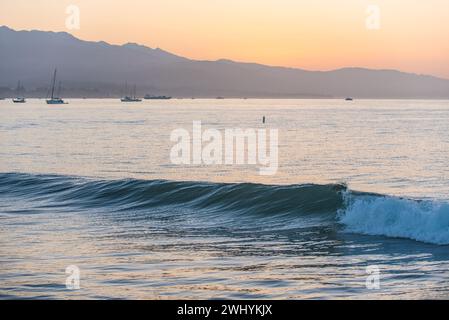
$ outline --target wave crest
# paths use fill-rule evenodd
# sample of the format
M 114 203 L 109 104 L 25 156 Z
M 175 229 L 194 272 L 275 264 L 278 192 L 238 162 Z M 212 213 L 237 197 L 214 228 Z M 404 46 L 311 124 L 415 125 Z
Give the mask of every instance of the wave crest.
M 175 206 L 188 207 L 196 209 L 213 209 L 227 212 L 266 215 L 297 214 L 336 212 L 343 204 L 343 199 L 339 191 L 346 190 L 346 186 L 337 184 L 321 185 L 310 184 L 281 186 L 246 183 L 221 183 L 126 179 L 118 180 L 97 180 L 55 175 L 33 175 L 17 173 L 0 174 L 0 193 L 9 194 L 31 198 L 35 197 L 47 199 L 53 203 L 64 206 L 93 207 L 107 207 L 112 210 L 136 210 L 162 206 Z

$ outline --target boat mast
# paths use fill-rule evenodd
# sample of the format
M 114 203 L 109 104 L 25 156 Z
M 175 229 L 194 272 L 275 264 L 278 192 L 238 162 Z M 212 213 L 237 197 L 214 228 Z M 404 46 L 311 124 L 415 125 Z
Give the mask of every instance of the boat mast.
M 53 77 L 52 86 L 51 99 L 54 99 L 54 95 L 55 83 L 57 70 L 56 67 L 54 73 Z

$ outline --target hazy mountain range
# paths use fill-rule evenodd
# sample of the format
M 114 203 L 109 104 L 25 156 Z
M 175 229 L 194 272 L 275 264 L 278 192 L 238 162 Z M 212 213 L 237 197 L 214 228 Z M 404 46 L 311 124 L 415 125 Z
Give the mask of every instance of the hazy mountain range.
M 449 98 L 449 80 L 430 76 L 407 73 L 391 70 L 373 70 L 361 68 L 347 68 L 331 71 L 321 72 L 281 67 L 274 67 L 251 63 L 241 63 L 228 60 L 208 61 L 200 61 L 184 58 L 159 49 L 154 49 L 136 44 L 112 45 L 105 42 L 93 42 L 80 40 L 65 32 L 16 31 L 4 26 L 0 28 L 0 95 L 11 95 L 19 79 L 25 87 L 29 96 L 42 96 L 46 94 L 54 67 L 58 68 L 59 78 L 63 83 L 65 97 L 87 96 L 94 97 L 118 96 L 124 93 L 125 83 L 137 85 L 138 94 L 142 95 L 146 93 L 171 95 L 178 97 L 329 97 L 383 98 Z

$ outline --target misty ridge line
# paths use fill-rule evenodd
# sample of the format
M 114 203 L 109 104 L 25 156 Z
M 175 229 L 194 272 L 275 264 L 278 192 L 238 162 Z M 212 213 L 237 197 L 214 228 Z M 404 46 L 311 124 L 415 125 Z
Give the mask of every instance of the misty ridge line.
M 172 53 L 158 47 L 154 48 L 134 42 L 128 42 L 121 44 L 115 44 L 100 40 L 98 41 L 81 39 L 66 31 L 46 31 L 34 29 L 28 30 L 15 30 L 4 25 L 0 25 L 0 29 L 5 28 L 17 32 L 39 32 L 57 35 L 62 35 L 66 37 L 70 37 L 81 42 L 93 44 L 103 44 L 111 47 L 122 48 L 132 46 L 148 50 L 159 51 L 178 58 L 198 62 L 223 62 L 245 64 L 269 68 L 276 68 L 308 72 L 320 72 L 324 73 L 329 72 L 333 72 L 348 69 L 357 69 L 369 71 L 387 71 L 398 72 L 413 75 L 430 77 L 442 80 L 449 80 L 443 77 L 429 74 L 418 73 L 389 68 L 379 68 L 379 69 L 360 66 L 350 66 L 325 70 L 316 70 L 278 65 L 274 65 L 255 62 L 240 61 L 226 58 L 212 59 L 197 59 L 185 57 L 178 54 Z
M 339 98 L 351 96 L 357 98 L 398 98 L 449 99 L 449 80 L 433 76 L 408 73 L 390 69 L 370 69 L 358 67 L 343 68 L 329 71 L 312 71 L 289 67 L 269 66 L 257 63 L 239 62 L 223 59 L 213 61 L 205 60 L 193 60 L 173 54 L 158 48 L 154 49 L 134 43 L 119 45 L 110 44 L 103 41 L 89 41 L 81 40 L 66 32 L 40 31 L 16 31 L 3 25 L 0 29 L 0 96 L 13 96 L 15 84 L 20 80 L 26 89 L 27 97 L 44 97 L 48 89 L 51 72 L 57 66 L 66 97 L 95 97 L 99 98 L 118 97 L 124 94 L 125 83 L 136 85 L 138 95 L 151 94 L 163 94 L 185 98 L 213 98 L 219 96 L 230 98 Z

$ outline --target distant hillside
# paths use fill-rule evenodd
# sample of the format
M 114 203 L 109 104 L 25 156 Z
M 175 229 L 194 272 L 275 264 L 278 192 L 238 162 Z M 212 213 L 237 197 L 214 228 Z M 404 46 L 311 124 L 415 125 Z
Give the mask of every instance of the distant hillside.
M 391 70 L 372 70 L 360 68 L 347 68 L 325 72 L 319 72 L 290 68 L 264 66 L 259 64 L 233 62 L 228 60 L 208 61 L 196 61 L 181 57 L 159 49 L 153 49 L 136 44 L 129 43 L 121 46 L 113 45 L 103 42 L 92 42 L 80 40 L 67 33 L 62 32 L 24 31 L 15 31 L 7 27 L 0 27 L 0 95 L 11 94 L 10 88 L 14 88 L 19 79 L 28 90 L 28 95 L 45 95 L 53 70 L 56 66 L 67 96 L 117 96 L 122 93 L 125 82 L 129 84 L 137 84 L 139 94 L 149 93 L 188 97 L 343 97 L 350 96 L 358 98 L 449 98 L 449 80 Z

